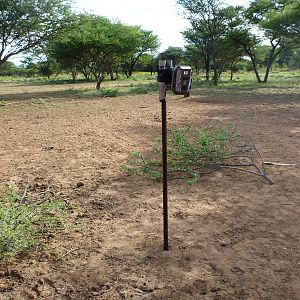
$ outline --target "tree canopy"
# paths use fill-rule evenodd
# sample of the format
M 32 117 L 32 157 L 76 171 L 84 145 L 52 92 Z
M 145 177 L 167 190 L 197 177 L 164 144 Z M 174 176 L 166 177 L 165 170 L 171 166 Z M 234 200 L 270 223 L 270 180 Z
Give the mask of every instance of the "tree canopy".
M 255 0 L 250 3 L 250 6 L 245 11 L 245 16 L 249 23 L 258 27 L 263 34 L 263 38 L 269 41 L 270 45 L 268 53 L 266 54 L 265 61 L 266 71 L 263 79 L 260 78 L 257 71 L 256 48 L 257 48 L 255 44 L 251 47 L 248 46 L 247 54 L 251 59 L 258 82 L 267 82 L 270 70 L 273 63 L 282 53 L 291 49 L 299 47 L 300 43 L 300 0 Z M 252 41 L 256 38 L 252 37 Z
M 231 65 L 231 69 L 237 60 L 241 59 L 244 55 L 250 58 L 258 82 L 267 82 L 270 70 L 273 63 L 283 52 L 298 48 L 300 44 L 300 0 L 253 0 L 250 4 L 248 8 L 227 6 L 220 0 L 177 0 L 178 3 L 184 7 L 186 19 L 190 22 L 191 28 L 183 32 L 185 38 L 189 44 L 199 51 L 202 55 L 206 72 L 206 79 L 209 80 L 210 69 L 213 68 L 214 72 L 213 80 L 216 85 L 218 74 L 226 63 Z M 260 55 L 259 50 L 269 40 L 270 46 L 263 49 L 267 50 L 263 58 L 259 59 Z M 258 71 L 258 65 L 263 65 L 265 68 L 265 74 L 262 80 Z
M 158 38 L 149 31 L 145 31 L 137 26 L 128 26 L 118 22 L 113 22 L 104 17 L 86 14 L 79 15 L 79 22 L 75 28 L 53 43 L 52 48 L 52 56 L 65 67 L 71 68 L 81 72 L 87 77 L 90 72 L 97 82 L 96 88 L 99 89 L 102 81 L 107 73 L 113 74 L 112 72 L 122 66 L 127 68 L 129 77 L 132 73 L 133 68 L 143 53 L 156 49 L 158 46 Z
M 216 85 L 225 60 L 234 60 L 241 55 L 240 52 L 232 51 L 229 53 L 228 48 L 224 46 L 230 44 L 230 37 L 229 33 L 235 28 L 241 24 L 240 11 L 240 7 L 236 7 L 230 6 L 226 7 L 218 0 L 178 0 L 178 3 L 182 5 L 186 11 L 185 16 L 190 22 L 191 28 L 182 33 L 190 44 L 195 46 L 202 53 L 206 75 L 206 80 L 209 80 L 211 66 L 214 72 L 213 79 L 214 84 Z
M 16 55 L 34 47 L 53 37 L 56 34 L 68 26 L 71 20 L 70 15 L 71 15 L 70 0 L 0 0 L 0 65 L 10 58 Z
M 159 41 L 158 36 L 154 35 L 151 31 L 144 30 L 139 26 L 133 26 L 131 28 L 133 35 L 131 40 L 130 41 L 131 51 L 128 52 L 128 55 L 123 65 L 124 70 L 126 75 L 130 77 L 132 74 L 134 67 L 143 54 L 147 53 L 152 52 L 158 49 L 159 45 Z

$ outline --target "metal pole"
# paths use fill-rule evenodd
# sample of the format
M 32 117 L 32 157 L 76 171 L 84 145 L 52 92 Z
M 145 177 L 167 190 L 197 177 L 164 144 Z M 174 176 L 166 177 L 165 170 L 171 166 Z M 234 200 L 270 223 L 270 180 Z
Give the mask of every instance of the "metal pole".
M 160 101 L 162 104 L 162 153 L 163 175 L 163 226 L 164 246 L 163 248 L 166 252 L 169 248 L 168 243 L 168 194 L 167 171 L 167 122 L 166 99 L 166 87 L 165 83 L 161 82 L 159 84 L 159 95 Z

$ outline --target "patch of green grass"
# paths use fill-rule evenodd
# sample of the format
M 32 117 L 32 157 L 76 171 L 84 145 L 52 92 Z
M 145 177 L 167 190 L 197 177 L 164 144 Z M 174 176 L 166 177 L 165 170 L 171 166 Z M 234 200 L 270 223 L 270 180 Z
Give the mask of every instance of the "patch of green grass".
M 158 87 L 155 81 L 154 83 L 142 84 L 140 84 L 136 86 L 131 87 L 128 91 L 128 93 L 133 95 L 146 94 L 150 94 L 156 92 L 158 89 Z
M 122 95 L 122 94 L 119 88 L 115 87 L 117 88 L 100 88 L 99 90 L 93 89 L 86 89 L 80 92 L 80 95 L 86 96 L 101 97 L 116 97 Z
M 67 207 L 65 202 L 53 194 L 45 192 L 43 196 L 35 197 L 29 196 L 23 199 L 16 189 L 9 187 L 2 188 L 0 198 L 0 259 L 5 257 L 12 256 L 31 251 L 35 247 L 41 246 L 44 239 L 55 231 L 63 229 L 65 225 L 65 219 L 67 212 Z
M 205 81 L 204 75 L 193 77 L 192 88 L 192 95 L 203 97 L 227 97 L 236 95 L 241 96 L 245 99 L 250 98 L 255 98 L 255 95 L 278 95 L 282 94 L 291 95 L 300 95 L 300 71 L 281 71 L 273 70 L 270 75 L 269 79 L 267 83 L 258 83 L 253 72 L 240 72 L 236 73 L 233 80 L 231 81 L 228 73 L 224 72 L 217 86 L 214 86 L 211 81 L 209 82 Z M 267 96 L 266 100 L 271 98 Z
M 103 98 L 106 97 L 116 97 L 120 96 L 133 95 L 148 94 L 156 92 L 158 88 L 156 82 L 151 82 L 147 83 L 130 84 L 108 88 L 103 87 L 98 90 L 94 89 L 86 89 L 79 91 L 71 91 L 69 92 L 76 93 L 80 96 L 99 97 Z
M 287 92 L 298 93 L 297 89 L 300 89 L 300 70 L 274 69 L 271 72 L 267 83 L 258 83 L 253 72 L 245 71 L 241 71 L 234 73 L 233 80 L 230 80 L 230 72 L 223 72 L 219 81 L 218 86 L 214 86 L 211 81 L 207 82 L 203 73 L 199 75 L 193 74 L 192 89 L 192 95 L 202 95 L 206 93 L 219 95 L 227 93 L 243 93 L 244 91 L 261 93 L 265 94 L 271 89 L 271 93 L 279 93 L 282 88 L 281 93 L 288 91 L 283 89 L 295 89 Z M 17 82 L 23 80 L 23 84 L 47 85 L 56 84 L 65 84 L 65 89 L 57 92 L 57 95 L 68 97 L 97 97 L 101 98 L 108 97 L 116 97 L 130 95 L 140 95 L 145 94 L 158 93 L 158 85 L 156 81 L 156 74 L 150 75 L 149 72 L 136 72 L 129 78 L 119 73 L 118 80 L 112 82 L 108 75 L 103 82 L 99 91 L 93 88 L 79 89 L 69 85 L 72 81 L 69 74 L 60 74 L 54 79 L 49 80 L 45 77 L 23 78 L 15 78 Z M 80 83 L 86 82 L 81 74 L 76 81 L 80 87 Z M 262 76 L 264 69 L 258 70 Z M 5 78 L 14 82 L 14 78 Z M 0 83 L 4 78 L 0 76 Z M 92 79 L 90 83 L 95 82 Z
M 11 82 L 34 83 L 43 85 L 44 84 L 69 84 L 67 83 L 73 84 L 73 80 L 70 74 L 66 73 L 62 73 L 48 79 L 46 76 L 35 75 L 31 77 L 21 76 L 23 75 L 13 76 L 0 76 L 0 83 Z M 118 74 L 118 78 L 117 81 L 123 81 L 134 82 L 141 81 L 156 80 L 156 74 L 150 75 L 150 72 L 134 72 L 131 77 L 127 78 L 124 74 Z M 81 74 L 79 74 L 74 83 L 80 83 L 87 82 L 86 78 Z M 104 82 L 109 82 L 111 81 L 109 76 L 105 76 Z M 94 82 L 96 81 L 92 78 L 87 81 L 90 82 Z
M 271 70 L 271 72 L 267 83 L 258 83 L 255 76 L 254 72 L 244 72 L 242 71 L 234 73 L 233 80 L 230 80 L 230 72 L 223 72 L 217 86 L 213 86 L 212 81 L 207 82 L 204 77 L 204 75 L 200 75 L 198 76 L 194 74 L 193 79 L 192 88 L 198 88 L 223 89 L 230 89 L 228 90 L 239 89 L 241 90 L 246 89 L 262 89 L 280 87 L 300 87 L 300 70 L 291 71 L 287 70 L 277 69 Z M 259 74 L 264 75 L 264 70 L 261 70 Z

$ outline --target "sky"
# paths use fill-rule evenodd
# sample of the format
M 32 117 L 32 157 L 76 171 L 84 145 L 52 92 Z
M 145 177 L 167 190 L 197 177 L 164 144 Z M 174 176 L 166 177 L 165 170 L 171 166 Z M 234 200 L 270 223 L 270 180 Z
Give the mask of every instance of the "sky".
M 161 44 L 159 51 L 161 52 L 167 49 L 169 46 L 180 47 L 184 47 L 184 40 L 180 32 L 184 31 L 189 25 L 187 21 L 182 16 L 182 11 L 176 3 L 176 0 L 74 0 L 74 8 L 79 12 L 85 11 L 91 13 L 107 17 L 113 19 L 118 20 L 127 25 L 140 25 L 143 30 L 150 30 L 159 37 Z M 227 0 L 226 3 L 232 5 L 247 5 L 248 0 Z

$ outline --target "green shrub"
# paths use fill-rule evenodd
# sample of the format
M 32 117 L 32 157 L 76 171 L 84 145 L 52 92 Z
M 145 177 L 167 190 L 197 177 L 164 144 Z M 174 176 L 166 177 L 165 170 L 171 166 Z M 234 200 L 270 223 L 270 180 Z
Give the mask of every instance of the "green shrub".
M 157 91 L 158 89 L 156 82 L 150 82 L 152 83 L 142 84 L 135 84 L 137 85 L 132 84 L 123 86 L 119 86 L 112 88 L 100 88 L 99 90 L 93 89 L 87 89 L 80 92 L 80 94 L 84 96 L 99 97 L 114 97 L 130 95 L 148 94 Z M 73 90 L 69 92 L 74 92 Z
M 103 88 L 105 89 L 100 89 L 99 92 L 100 96 L 103 97 L 116 97 L 120 95 L 120 93 L 118 89 L 111 89 Z
M 6 189 L 6 192 L 0 194 L 0 258 L 11 256 L 30 251 L 35 246 L 40 246 L 43 238 L 57 230 L 64 228 L 64 216 L 65 218 L 67 208 L 65 202 L 57 197 L 52 193 L 44 193 L 42 197 L 27 197 L 25 202 L 20 200 L 22 197 L 17 193 L 11 189 Z
M 190 183 L 196 182 L 206 168 L 214 167 L 223 163 L 230 154 L 231 150 L 229 141 L 236 139 L 237 135 L 233 126 L 193 130 L 191 126 L 181 129 L 171 129 L 168 134 L 168 168 L 169 176 L 176 175 L 182 175 L 188 179 Z M 152 150 L 146 155 L 140 152 L 134 152 L 130 154 L 127 163 L 122 166 L 122 170 L 130 174 L 138 174 L 143 175 L 151 179 L 158 180 L 162 179 L 161 168 L 161 139 L 154 143 Z
M 102 88 L 98 90 L 94 89 L 91 90 L 89 89 L 83 91 L 80 93 L 84 96 L 102 97 L 116 97 L 121 95 L 119 89 L 115 88 Z
M 130 88 L 129 93 L 132 94 L 136 95 L 143 94 L 147 94 L 155 92 L 158 90 L 157 84 L 155 83 L 150 83 L 148 84 L 144 84 L 140 85 Z

